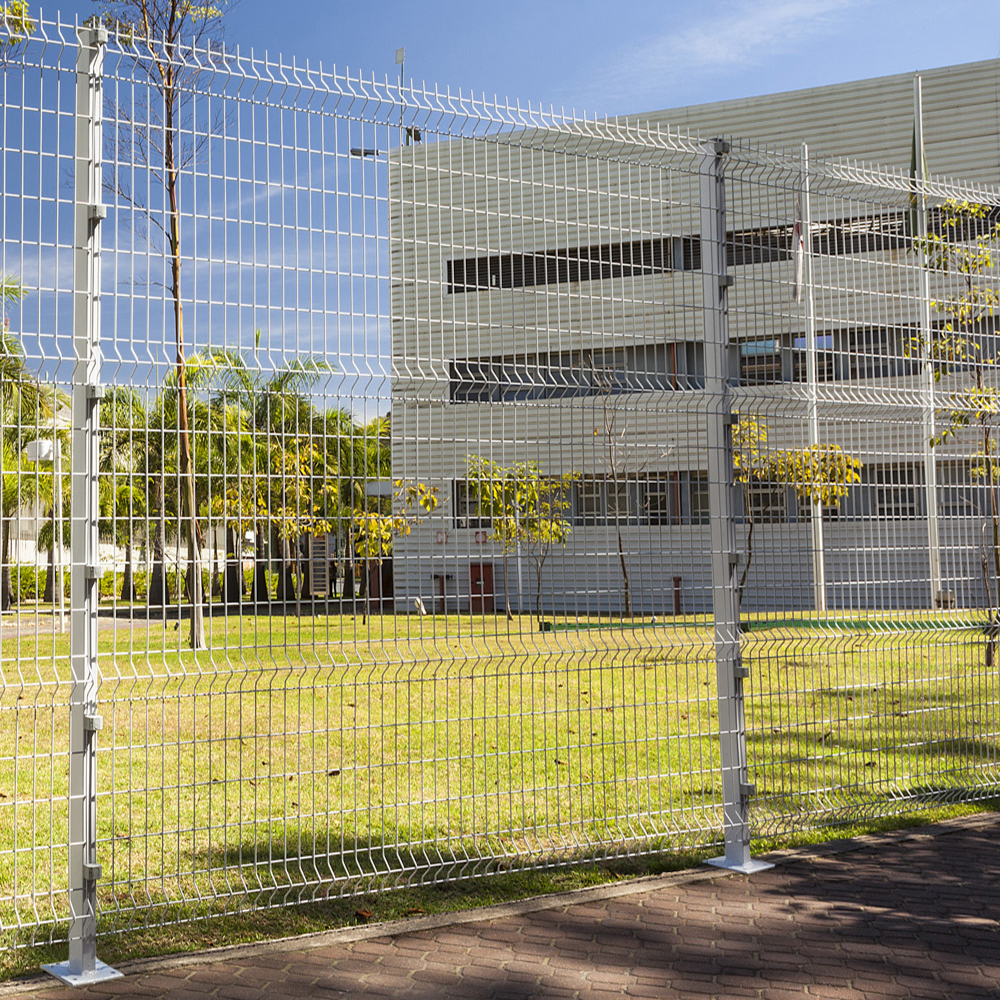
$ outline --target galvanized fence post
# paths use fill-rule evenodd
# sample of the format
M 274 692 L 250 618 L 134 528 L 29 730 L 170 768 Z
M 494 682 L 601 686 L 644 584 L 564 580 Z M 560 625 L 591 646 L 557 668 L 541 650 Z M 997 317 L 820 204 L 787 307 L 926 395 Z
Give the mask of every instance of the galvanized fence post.
M 106 213 L 101 201 L 102 77 L 107 31 L 99 25 L 78 27 L 79 46 L 76 67 L 76 116 L 74 258 L 74 364 L 72 394 L 71 483 L 71 667 L 69 783 L 69 961 L 44 967 L 59 979 L 74 986 L 87 985 L 121 975 L 96 958 L 97 908 L 97 883 L 102 873 L 96 857 L 96 738 L 103 722 L 97 711 L 98 655 L 98 453 L 100 382 L 100 224 Z
M 725 855 L 708 863 L 747 874 L 773 866 L 750 858 L 749 800 L 754 790 L 748 779 L 743 682 L 747 672 L 741 663 L 738 580 L 740 560 L 736 543 L 732 431 L 734 415 L 730 379 L 730 344 L 728 324 L 728 289 L 733 279 L 727 272 L 725 183 L 724 163 L 730 144 L 717 139 L 703 144 L 700 162 L 700 194 L 706 389 L 708 395 L 707 428 L 712 582 L 718 709 L 724 815 Z

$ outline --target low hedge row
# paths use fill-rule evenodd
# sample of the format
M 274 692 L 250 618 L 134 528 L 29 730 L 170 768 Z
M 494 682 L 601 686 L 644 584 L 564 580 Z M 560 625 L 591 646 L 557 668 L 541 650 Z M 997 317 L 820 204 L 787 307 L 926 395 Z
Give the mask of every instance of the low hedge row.
M 11 567 L 11 589 L 14 603 L 40 600 L 44 590 L 47 570 L 45 566 L 18 565 Z M 101 599 L 117 599 L 121 597 L 124 575 L 122 571 L 108 571 L 99 580 L 99 595 Z M 135 600 L 145 602 L 148 597 L 150 575 L 148 571 L 132 573 Z M 181 578 L 176 570 L 168 570 L 166 575 L 172 601 L 177 601 Z M 274 596 L 277 589 L 277 574 L 268 571 L 266 575 L 270 597 Z M 203 588 L 206 595 L 211 595 L 212 573 L 206 569 L 203 573 Z M 70 595 L 70 574 L 67 566 L 63 572 L 64 595 L 68 601 Z M 253 578 L 253 571 L 248 569 L 245 573 L 245 593 L 249 594 Z

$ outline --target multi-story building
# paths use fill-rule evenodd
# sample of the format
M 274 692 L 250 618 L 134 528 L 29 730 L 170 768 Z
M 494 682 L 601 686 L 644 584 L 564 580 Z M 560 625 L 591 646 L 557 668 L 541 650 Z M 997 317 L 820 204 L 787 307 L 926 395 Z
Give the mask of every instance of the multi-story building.
M 816 507 L 787 481 L 755 480 L 735 498 L 744 548 L 752 551 L 743 610 L 974 606 L 984 601 L 980 530 L 987 492 L 975 473 L 975 442 L 960 434 L 932 449 L 961 371 L 934 383 L 921 347 L 946 326 L 954 279 L 921 265 L 920 225 L 939 233 L 944 198 L 995 203 L 988 186 L 1000 182 L 1000 60 L 988 62 L 907 75 L 659 112 L 616 121 L 438 136 L 400 149 L 390 168 L 394 476 L 433 484 L 444 502 L 395 545 L 396 606 L 499 611 L 505 602 L 527 611 L 534 603 L 535 575 L 530 542 L 503 551 L 467 482 L 470 459 L 487 458 L 506 468 L 529 461 L 546 477 L 573 476 L 564 496 L 570 539 L 553 547 L 541 570 L 544 608 L 568 614 L 698 612 L 711 608 L 706 421 L 717 398 L 706 392 L 704 217 L 697 135 L 736 137 L 725 164 L 730 372 L 739 416 L 766 428 L 772 452 L 835 444 L 862 463 L 861 479 L 840 498 Z M 929 189 L 926 214 L 908 179 L 924 171 L 916 154 L 921 133 L 927 172 L 965 178 L 966 186 Z M 886 170 L 851 165 L 853 161 L 886 164 Z

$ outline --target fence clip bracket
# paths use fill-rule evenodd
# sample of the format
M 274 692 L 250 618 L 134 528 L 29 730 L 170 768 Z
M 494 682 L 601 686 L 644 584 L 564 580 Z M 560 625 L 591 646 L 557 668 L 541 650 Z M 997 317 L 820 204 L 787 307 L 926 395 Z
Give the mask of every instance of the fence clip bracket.
M 101 203 L 90 204 L 88 215 L 89 219 L 94 222 L 99 222 L 105 220 L 108 214 L 106 205 Z
M 103 730 L 103 717 L 98 714 L 84 714 L 84 730 L 88 732 L 97 732 Z
M 751 797 L 755 795 L 756 791 L 756 783 L 752 782 L 741 782 L 739 787 L 741 796 L 746 797 Z
M 87 400 L 93 402 L 103 400 L 106 396 L 106 386 L 98 384 L 88 384 L 85 388 Z
M 87 24 L 83 28 L 79 29 L 81 41 L 86 46 L 91 47 L 107 44 L 109 39 L 109 33 L 107 28 L 102 25 Z
M 99 881 L 102 876 L 102 867 L 99 863 L 93 862 L 84 862 L 83 867 L 83 876 L 86 881 L 95 882 Z

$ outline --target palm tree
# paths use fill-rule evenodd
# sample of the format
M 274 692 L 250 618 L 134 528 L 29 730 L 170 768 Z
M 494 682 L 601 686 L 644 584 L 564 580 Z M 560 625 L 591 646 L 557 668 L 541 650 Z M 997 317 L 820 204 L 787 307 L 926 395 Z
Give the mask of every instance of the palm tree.
M 18 337 L 8 330 L 9 322 L 5 316 L 0 334 L 0 569 L 0 610 L 10 609 L 13 597 L 10 569 L 10 541 L 13 519 L 17 512 L 29 503 L 50 500 L 51 478 L 41 476 L 37 465 L 24 458 L 24 448 L 52 418 L 54 393 L 41 385 L 36 376 L 28 371 L 24 352 Z M 0 305 L 16 302 L 23 297 L 24 291 L 19 281 L 11 276 L 0 277 Z
M 121 595 L 121 601 L 132 601 L 135 596 L 133 572 L 133 551 L 137 541 L 147 542 L 147 515 L 150 508 L 145 481 L 141 474 L 146 464 L 150 441 L 147 412 L 137 391 L 130 387 L 115 387 L 108 392 L 102 404 L 98 459 L 101 519 L 101 534 L 125 550 L 125 565 Z M 162 548 L 159 566 L 162 575 Z
M 227 506 L 228 541 L 227 578 L 232 582 L 236 561 L 237 537 L 246 521 L 252 522 L 255 538 L 254 601 L 269 601 L 266 571 L 265 544 L 270 537 L 272 552 L 280 552 L 280 571 L 276 599 L 285 602 L 300 597 L 295 580 L 299 566 L 299 539 L 328 526 L 332 496 L 338 492 L 328 486 L 332 470 L 316 437 L 317 413 L 306 393 L 332 368 L 323 359 L 301 358 L 266 376 L 240 352 L 216 350 L 192 360 L 192 386 L 211 386 L 214 390 L 212 406 L 233 405 L 244 415 L 247 441 L 240 449 L 240 474 L 236 481 L 238 494 Z
M 38 532 L 37 547 L 48 554 L 45 582 L 42 597 L 42 602 L 51 603 L 56 599 L 56 586 L 64 588 L 63 569 L 61 562 L 57 573 L 55 557 L 57 546 L 69 545 L 71 523 L 69 499 L 71 479 L 66 464 L 54 462 L 52 469 L 52 488 L 45 490 L 52 500 L 47 519 Z M 64 456 L 70 453 L 70 433 L 66 428 L 53 433 L 54 442 Z M 68 408 L 69 400 L 56 391 L 57 404 Z M 61 482 L 55 480 L 58 473 Z

